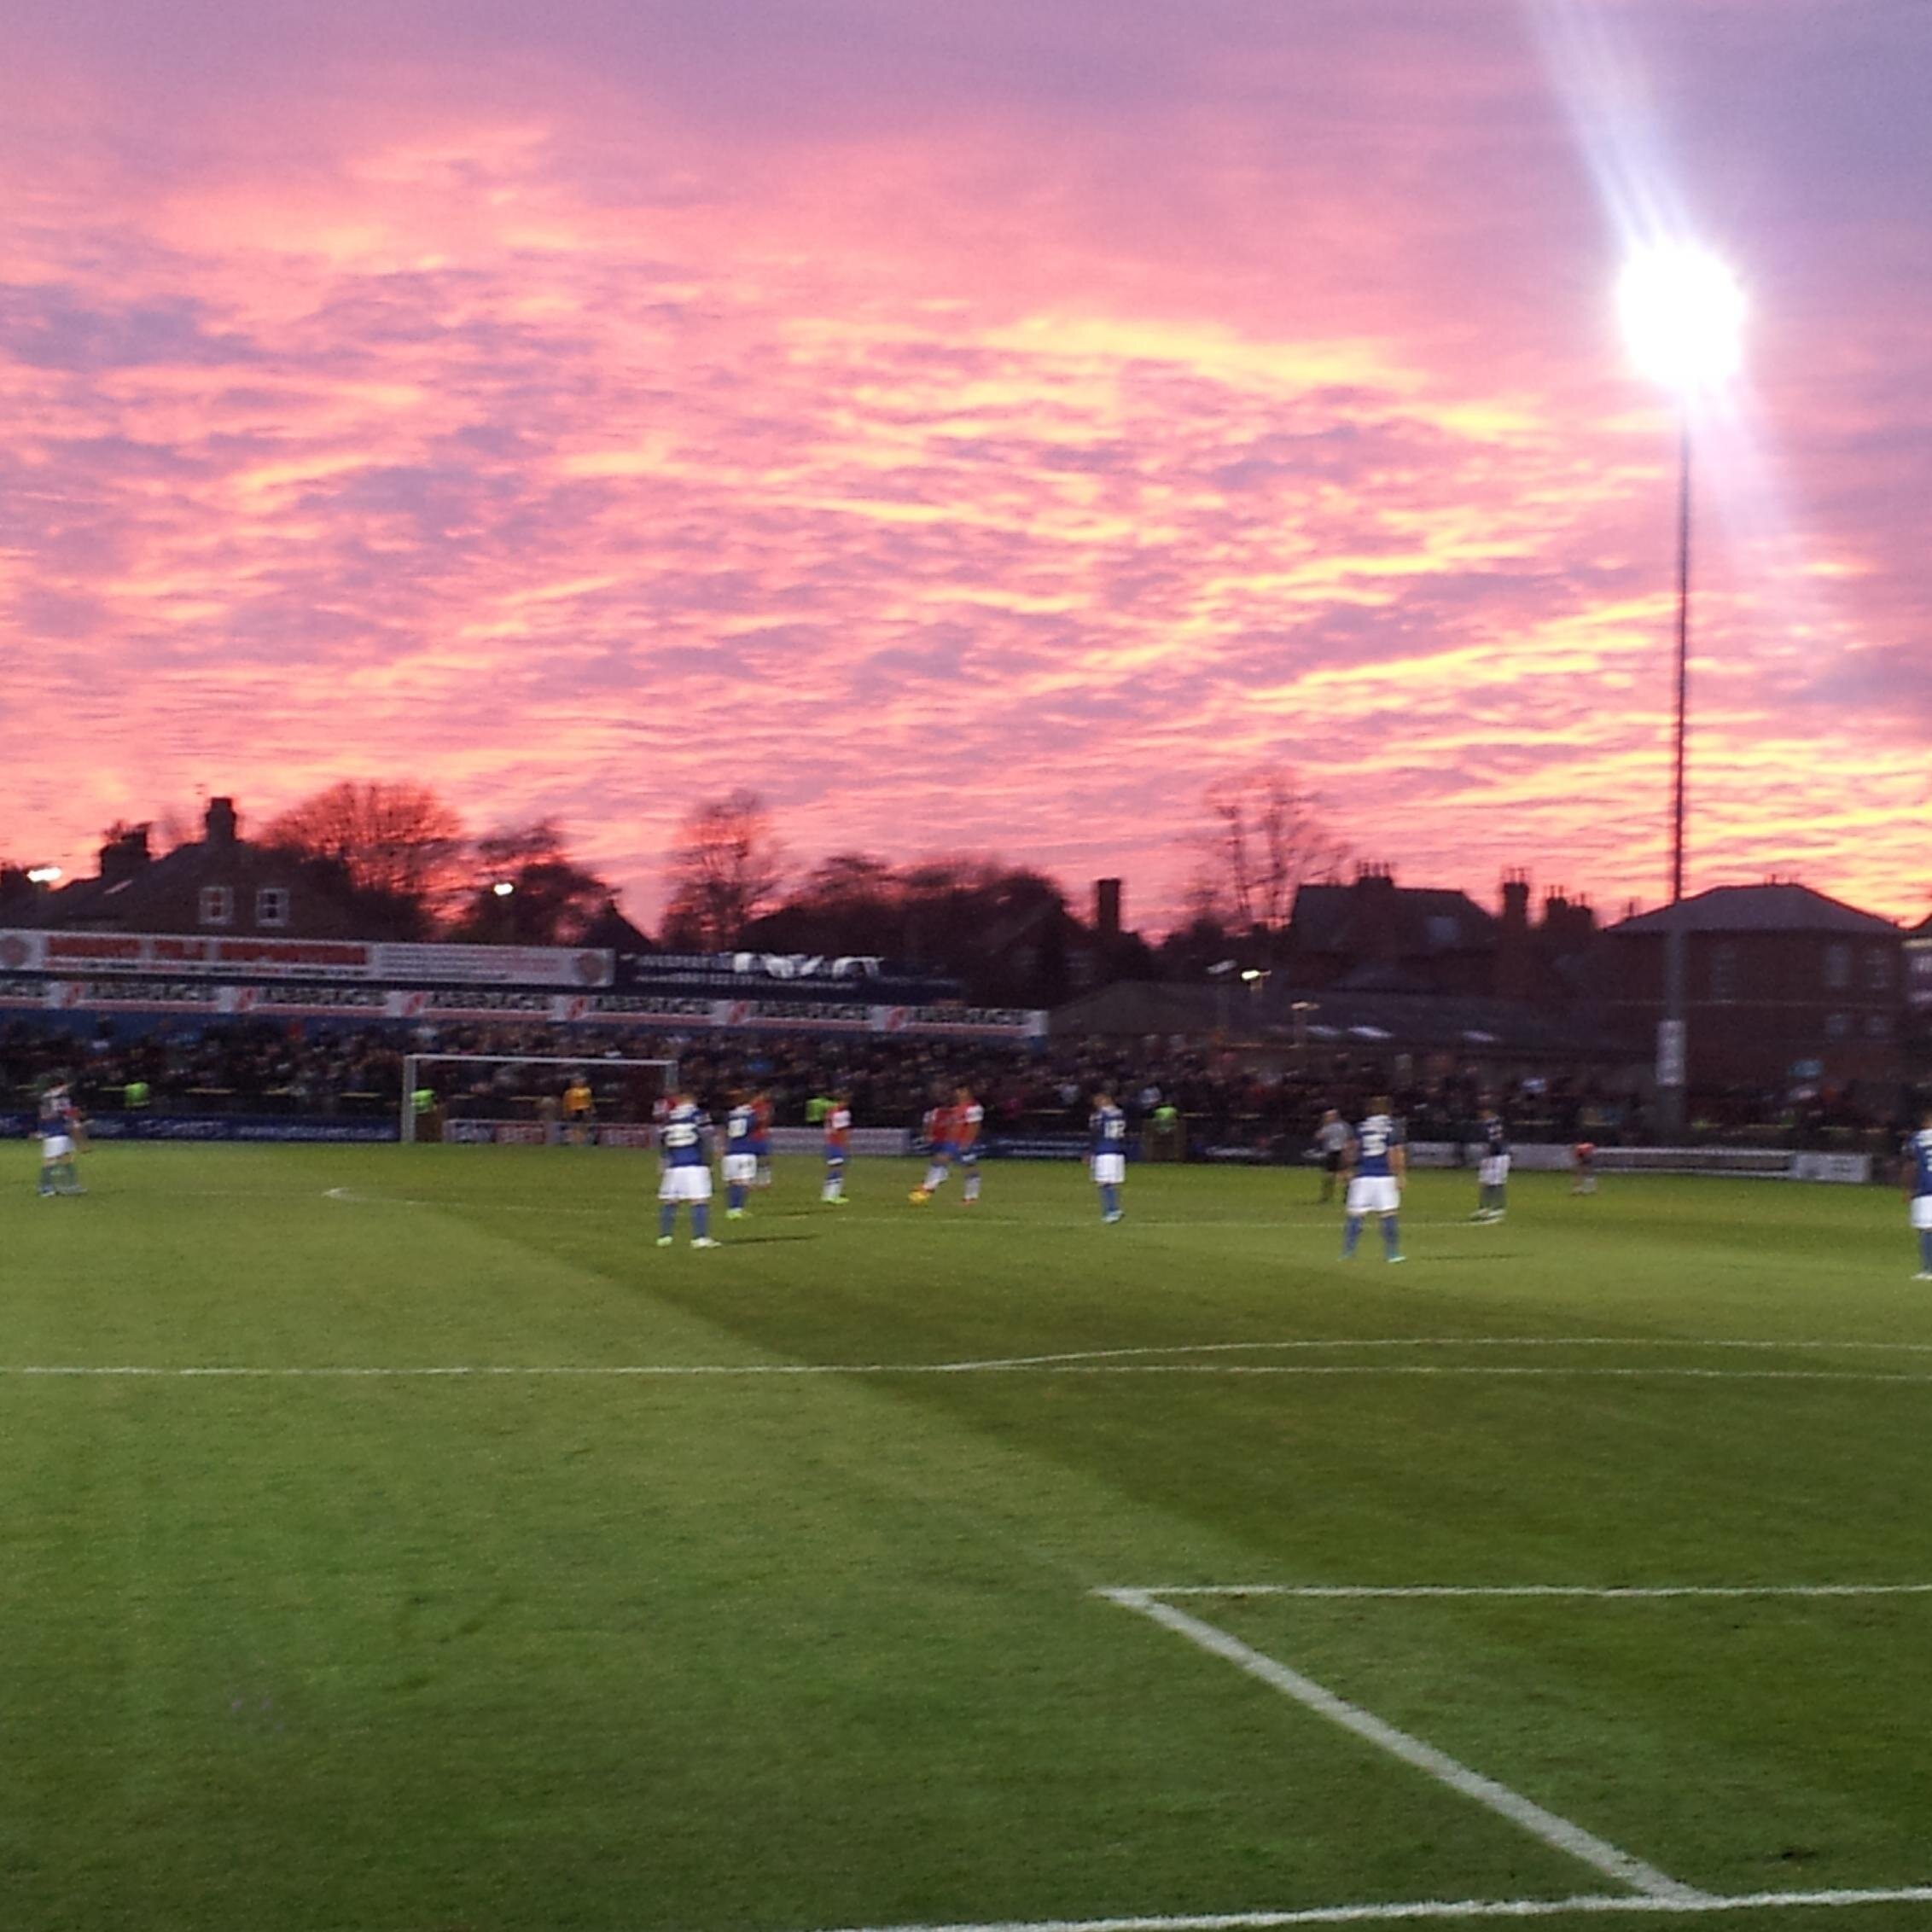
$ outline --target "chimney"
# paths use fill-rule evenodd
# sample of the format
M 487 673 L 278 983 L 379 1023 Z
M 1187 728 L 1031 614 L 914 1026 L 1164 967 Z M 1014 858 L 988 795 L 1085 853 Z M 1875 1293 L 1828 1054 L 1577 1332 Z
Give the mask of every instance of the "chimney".
M 1390 963 L 1400 957 L 1401 940 L 1398 928 L 1396 889 L 1393 872 L 1386 864 L 1365 864 L 1359 868 L 1353 888 L 1352 949 L 1359 960 Z
M 1547 950 L 1558 956 L 1586 948 L 1595 932 L 1595 911 L 1588 900 L 1580 897 L 1573 900 L 1560 888 L 1545 897 L 1541 934 Z
M 1094 883 L 1094 923 L 1097 939 L 1103 944 L 1113 944 L 1120 939 L 1122 928 L 1122 881 L 1118 878 L 1102 878 Z
M 121 831 L 101 847 L 98 862 L 98 876 L 103 882 L 119 882 L 133 878 L 149 864 L 148 826 L 144 823 Z
M 223 796 L 211 799 L 207 810 L 205 820 L 205 835 L 207 845 L 215 847 L 232 847 L 236 841 L 238 835 L 238 816 L 231 798 Z
M 1528 913 L 1530 886 L 1528 872 L 1519 867 L 1504 873 L 1501 886 L 1502 908 L 1498 927 L 1493 969 L 1493 992 L 1498 998 L 1523 1000 L 1530 996 L 1534 977 L 1530 957 Z

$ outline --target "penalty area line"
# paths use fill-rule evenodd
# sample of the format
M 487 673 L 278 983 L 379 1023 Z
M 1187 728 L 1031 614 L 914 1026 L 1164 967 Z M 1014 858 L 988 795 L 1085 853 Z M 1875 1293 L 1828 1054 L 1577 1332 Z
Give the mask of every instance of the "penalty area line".
M 1274 1932 L 1274 1929 L 1310 1926 L 1552 1917 L 1566 1915 L 1702 1914 L 1799 1908 L 1829 1909 L 1876 1904 L 1932 1902 L 1932 1885 L 1869 1889 L 1843 1888 L 1803 1893 L 1698 1894 L 1682 1900 L 1640 1894 L 1585 1894 L 1560 1899 L 1417 1900 L 1193 1915 L 1128 1915 L 1091 1918 L 936 1923 L 841 1929 L 841 1932 Z
M 1255 1584 L 1138 1586 L 1101 1591 L 1096 1593 L 1129 1608 L 1141 1609 L 1148 1602 L 1171 1597 L 1279 1597 L 1293 1599 L 1415 1599 L 1522 1598 L 1605 1601 L 1633 1600 L 1874 1597 L 1932 1595 L 1932 1583 L 1903 1583 L 1620 1586 L 1528 1585 L 1470 1586 L 1431 1585 L 1400 1586 Z
M 1649 1898 L 1673 1905 L 1702 1905 L 1710 1895 L 1686 1884 L 1370 1712 L 1214 1626 L 1146 1592 L 1102 1591 L 1101 1597 L 1153 1621 L 1458 1794 L 1509 1821 L 1540 1842 Z

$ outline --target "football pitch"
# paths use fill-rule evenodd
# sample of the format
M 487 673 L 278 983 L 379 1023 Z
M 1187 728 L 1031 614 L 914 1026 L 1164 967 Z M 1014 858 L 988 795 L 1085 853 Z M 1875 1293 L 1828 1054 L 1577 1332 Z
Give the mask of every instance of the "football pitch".
M 105 1147 L 86 1160 L 86 1199 L 37 1200 L 26 1147 L 0 1201 L 0 1927 L 323 1932 L 813 1932 L 906 1926 L 1220 1928 L 1532 1918 L 1562 1930 L 1654 1923 L 1877 1931 L 1932 1922 L 1932 1301 L 1894 1193 L 1614 1175 L 1583 1200 L 1560 1177 L 1517 1176 L 1505 1222 L 1472 1225 L 1473 1176 L 1420 1174 L 1406 1199 L 1403 1266 L 1385 1265 L 1372 1230 L 1349 1265 L 1308 1173 L 1151 1167 L 1130 1172 L 1125 1224 L 1104 1229 L 1079 1167 L 989 1164 L 983 1203 L 908 1205 L 912 1162 L 854 1162 L 847 1209 L 820 1207 L 816 1163 L 795 1160 L 711 1253 L 655 1247 L 655 1163 L 614 1150 Z

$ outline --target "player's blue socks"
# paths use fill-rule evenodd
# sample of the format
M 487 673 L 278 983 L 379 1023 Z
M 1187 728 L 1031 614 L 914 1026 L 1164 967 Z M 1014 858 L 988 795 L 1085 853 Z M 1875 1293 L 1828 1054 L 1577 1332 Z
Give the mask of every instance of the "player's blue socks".
M 734 1213 L 740 1212 L 744 1205 L 747 1190 L 742 1183 L 735 1182 L 729 1184 L 727 1190 L 727 1203 L 729 1210 Z
M 1932 1230 L 1921 1230 L 1919 1233 L 1919 1243 L 1922 1270 L 1932 1274 Z
M 1120 1196 L 1118 1185 L 1111 1184 L 1103 1184 L 1099 1189 L 1101 1206 L 1103 1217 L 1113 1217 L 1120 1213 Z
M 709 1206 L 707 1202 L 700 1202 L 692 1203 L 693 1239 L 701 1240 L 708 1237 Z
M 1342 1259 L 1351 1259 L 1355 1255 L 1362 1225 L 1362 1218 L 1359 1216 L 1349 1216 L 1345 1219 L 1343 1231 Z
M 660 1205 L 659 1225 L 660 1238 L 669 1239 L 674 1232 L 676 1216 L 676 1205 L 672 1202 L 666 1202 Z
M 1392 1260 L 1400 1253 L 1397 1218 L 1394 1215 L 1386 1215 L 1382 1218 L 1382 1230 L 1386 1255 Z

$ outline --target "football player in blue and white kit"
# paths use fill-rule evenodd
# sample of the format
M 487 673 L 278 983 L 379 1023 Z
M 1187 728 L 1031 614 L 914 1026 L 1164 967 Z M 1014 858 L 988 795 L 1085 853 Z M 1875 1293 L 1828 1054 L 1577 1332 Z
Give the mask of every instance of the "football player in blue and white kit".
M 1912 1228 L 1917 1231 L 1921 1266 L 1914 1279 L 1932 1282 L 1932 1108 L 1923 1111 L 1919 1129 L 1906 1143 L 1906 1184 Z
M 42 1149 L 42 1161 L 38 1192 L 43 1196 L 84 1194 L 75 1166 L 76 1151 L 84 1143 L 79 1113 L 66 1083 L 56 1080 L 43 1090 L 39 1101 L 38 1126 Z
M 1479 1201 L 1472 1219 L 1484 1223 L 1503 1219 L 1506 1208 L 1506 1184 L 1511 1161 L 1506 1127 L 1494 1107 L 1485 1107 L 1481 1112 L 1478 1165 Z
M 1400 1127 L 1391 1115 L 1389 1097 L 1377 1095 L 1371 1102 L 1370 1114 L 1356 1126 L 1345 1161 L 1347 1181 L 1342 1260 L 1353 1259 L 1365 1216 L 1373 1214 L 1380 1218 L 1386 1256 L 1389 1263 L 1402 1262 L 1397 1218 L 1405 1174 L 1405 1154 Z
M 1120 1191 L 1125 1177 L 1127 1126 L 1126 1117 L 1107 1090 L 1097 1091 L 1090 1120 L 1091 1175 L 1098 1191 L 1103 1224 L 1114 1224 L 1123 1219 Z
M 759 1168 L 757 1113 L 752 1097 L 739 1092 L 727 1115 L 722 1168 L 727 1198 L 726 1216 L 731 1220 L 744 1217 L 747 1190 L 757 1184 Z
M 708 1235 L 709 1205 L 712 1196 L 711 1121 L 689 1092 L 678 1092 L 661 1126 L 659 1138 L 661 1165 L 658 1246 L 672 1246 L 678 1203 L 688 1202 L 690 1207 L 693 1248 L 710 1248 L 718 1245 Z

